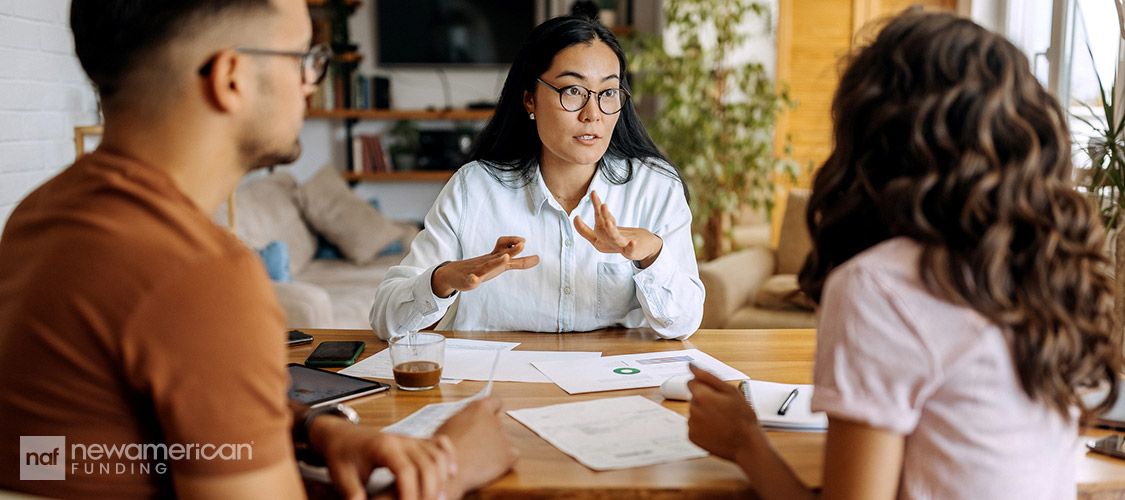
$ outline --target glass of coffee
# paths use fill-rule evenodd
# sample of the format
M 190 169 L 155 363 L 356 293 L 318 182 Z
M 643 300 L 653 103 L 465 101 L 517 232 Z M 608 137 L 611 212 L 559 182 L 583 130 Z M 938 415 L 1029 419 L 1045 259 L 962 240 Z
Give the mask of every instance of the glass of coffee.
M 393 373 L 396 384 L 402 390 L 415 391 L 426 390 L 436 387 L 440 382 L 445 350 L 445 337 L 436 333 L 419 332 L 392 338 L 389 342 Z

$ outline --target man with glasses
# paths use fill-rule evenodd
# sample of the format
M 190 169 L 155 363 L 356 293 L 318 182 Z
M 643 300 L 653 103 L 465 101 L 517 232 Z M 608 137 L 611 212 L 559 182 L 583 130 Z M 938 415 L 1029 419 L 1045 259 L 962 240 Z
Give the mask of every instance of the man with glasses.
M 248 171 L 297 159 L 306 98 L 322 78 L 330 55 L 323 46 L 310 49 L 311 27 L 305 0 L 72 0 L 71 19 L 77 57 L 100 93 L 105 125 L 100 147 L 27 196 L 12 213 L 0 241 L 0 412 L 0 453 L 11 465 L 0 468 L 0 488 L 66 498 L 303 498 L 293 445 L 325 461 L 341 495 L 363 499 L 366 479 L 375 466 L 388 466 L 396 475 L 399 498 L 454 498 L 499 476 L 512 465 L 515 455 L 500 428 L 496 398 L 470 405 L 427 441 L 389 435 L 353 423 L 355 413 L 339 407 L 324 412 L 290 408 L 284 395 L 289 383 L 284 367 L 284 316 L 258 258 L 227 231 L 211 223 L 210 216 Z

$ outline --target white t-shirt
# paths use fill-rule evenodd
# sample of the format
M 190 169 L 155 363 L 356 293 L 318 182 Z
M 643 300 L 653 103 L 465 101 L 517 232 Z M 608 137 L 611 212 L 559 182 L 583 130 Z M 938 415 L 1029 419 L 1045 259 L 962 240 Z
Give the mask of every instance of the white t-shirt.
M 538 255 L 539 263 L 531 269 L 508 271 L 468 292 L 454 294 L 461 297 L 451 329 L 556 332 L 587 331 L 612 327 L 652 327 L 661 337 L 683 339 L 694 333 L 702 320 L 704 289 L 698 275 L 691 235 L 691 215 L 680 181 L 634 161 L 633 179 L 623 184 L 611 184 L 600 172 L 594 176 L 585 196 L 568 215 L 550 193 L 537 169 L 527 186 L 510 188 L 497 181 L 479 161 L 462 166 L 440 193 L 425 221 L 425 229 L 414 239 L 409 253 L 399 265 L 391 268 L 376 293 L 370 317 L 371 327 L 382 339 L 426 327 L 442 318 L 454 299 L 435 297 L 430 284 L 433 270 L 444 261 L 463 260 L 492 252 L 499 236 L 519 236 L 527 239 L 520 257 Z M 595 190 L 620 227 L 637 227 L 646 229 L 663 239 L 663 248 L 653 264 L 642 270 L 619 253 L 602 253 L 575 231 L 573 220 L 578 215 L 591 229 L 596 224 L 590 192 Z
M 1009 345 L 1009 335 L 973 309 L 952 304 L 929 293 L 917 269 L 922 246 L 907 238 L 894 238 L 862 252 L 833 271 L 827 278 L 818 319 L 818 344 L 814 377 L 813 409 L 840 418 L 905 435 L 905 447 L 898 499 L 1024 499 L 1063 500 L 1076 498 L 1074 451 L 1077 430 L 1074 418 L 1066 418 L 1043 402 L 1029 399 L 1021 387 Z

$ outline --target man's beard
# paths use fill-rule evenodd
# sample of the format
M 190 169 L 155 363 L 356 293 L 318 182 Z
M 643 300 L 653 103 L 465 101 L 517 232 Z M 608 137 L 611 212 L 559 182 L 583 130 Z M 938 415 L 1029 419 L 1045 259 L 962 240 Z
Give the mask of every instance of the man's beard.
M 295 162 L 300 156 L 302 149 L 299 140 L 295 140 L 287 150 L 280 150 L 266 151 L 260 154 L 249 163 L 251 169 L 255 169 L 266 168 L 278 165 L 286 165 Z
M 295 139 L 288 147 L 284 147 L 268 144 L 269 141 L 259 137 L 244 139 L 240 145 L 240 150 L 244 160 L 243 164 L 247 166 L 247 171 L 276 166 L 290 164 L 296 161 L 300 156 L 302 149 L 299 139 Z

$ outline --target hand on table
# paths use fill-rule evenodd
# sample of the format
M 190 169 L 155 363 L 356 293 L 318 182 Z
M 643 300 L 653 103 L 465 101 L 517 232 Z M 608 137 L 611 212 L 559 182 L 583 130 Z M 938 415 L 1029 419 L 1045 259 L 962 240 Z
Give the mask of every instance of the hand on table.
M 525 239 L 520 237 L 508 236 L 498 238 L 496 245 L 492 252 L 473 258 L 450 262 L 436 269 L 431 276 L 431 289 L 437 297 L 448 297 L 456 291 L 468 291 L 506 271 L 528 269 L 538 264 L 539 259 L 536 255 L 518 258 L 514 257 L 523 251 Z
M 737 388 L 719 379 L 709 372 L 690 366 L 695 378 L 688 382 L 688 387 L 692 394 L 689 410 L 688 435 L 692 442 L 711 453 L 722 458 L 733 461 L 739 451 L 753 445 L 755 436 L 762 433 L 755 413 Z
M 465 493 L 479 488 L 503 475 L 512 468 L 517 458 L 518 453 L 502 430 L 500 419 L 501 400 L 494 395 L 484 399 L 473 402 L 448 420 L 436 431 L 435 436 L 447 437 L 453 444 L 456 451 L 456 457 L 458 474 L 450 491 L 450 498 L 457 498 Z
M 592 230 L 577 215 L 574 220 L 574 225 L 578 233 L 587 240 L 599 251 L 603 253 L 619 253 L 627 259 L 640 262 L 640 268 L 646 268 L 653 263 L 658 256 L 662 248 L 663 240 L 648 230 L 641 228 L 618 227 L 614 218 L 606 205 L 602 203 L 596 191 L 591 191 L 591 197 L 595 214 L 595 226 Z
M 334 485 L 341 496 L 349 500 L 367 499 L 366 482 L 375 467 L 387 467 L 395 475 L 398 498 L 405 500 L 444 498 L 453 484 L 458 468 L 454 446 L 449 437 L 443 436 L 422 440 L 378 431 L 369 427 L 353 424 L 344 419 L 331 416 L 323 416 L 315 419 L 309 429 L 309 439 L 314 449 L 324 457 Z

